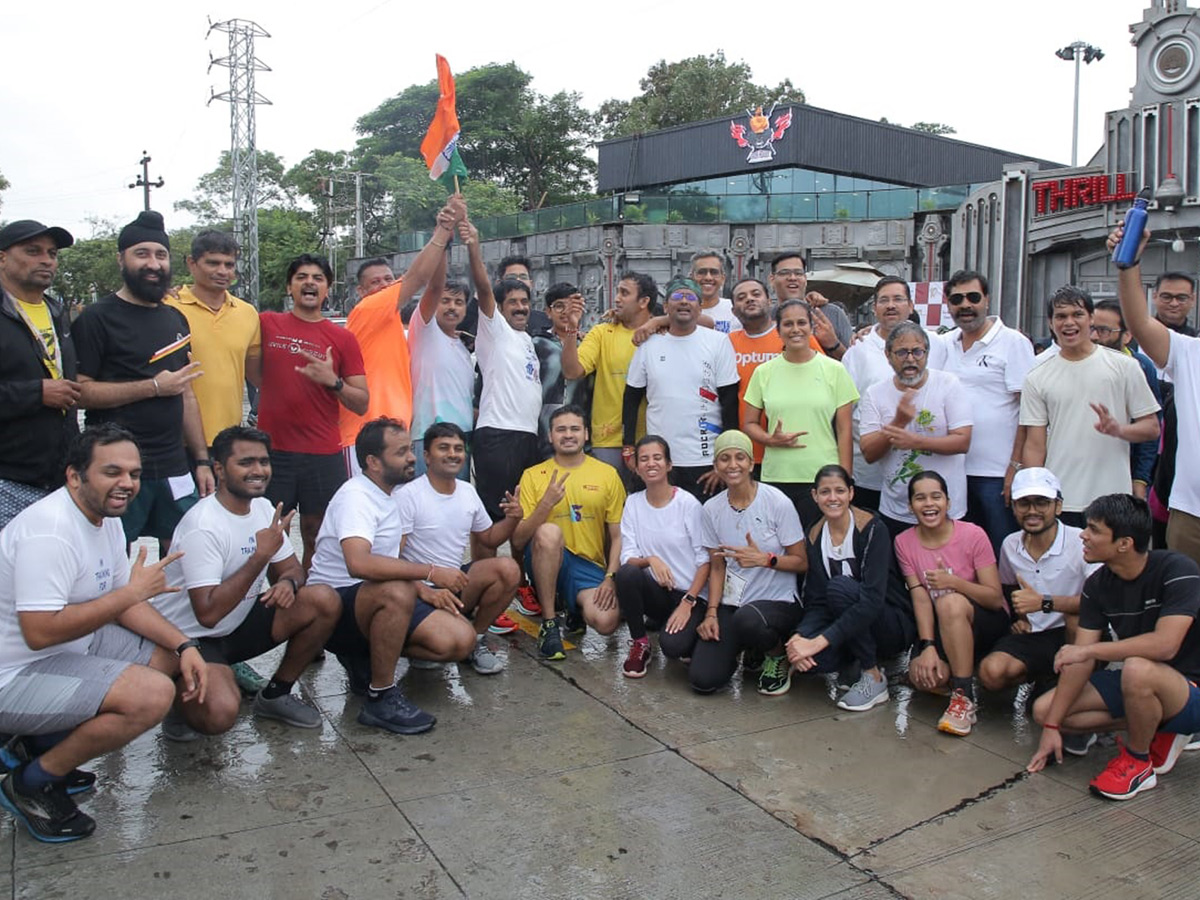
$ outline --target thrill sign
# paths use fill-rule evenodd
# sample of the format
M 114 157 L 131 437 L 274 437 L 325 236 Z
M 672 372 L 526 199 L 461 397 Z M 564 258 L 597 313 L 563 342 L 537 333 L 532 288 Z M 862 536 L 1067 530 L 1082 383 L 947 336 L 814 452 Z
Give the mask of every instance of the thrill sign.
M 1034 215 L 1043 215 L 1077 209 L 1131 201 L 1137 197 L 1134 173 L 1114 173 L 1033 182 L 1031 186 L 1035 202 Z

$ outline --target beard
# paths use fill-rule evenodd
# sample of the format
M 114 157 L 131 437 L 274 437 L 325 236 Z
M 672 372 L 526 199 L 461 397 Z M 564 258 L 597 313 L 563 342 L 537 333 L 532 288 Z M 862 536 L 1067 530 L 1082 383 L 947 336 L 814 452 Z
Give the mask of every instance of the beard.
M 170 286 L 170 269 L 166 268 L 157 273 L 158 279 L 147 278 L 148 273 L 146 269 L 132 270 L 122 267 L 121 271 L 122 279 L 132 295 L 140 301 L 160 304 L 165 296 Z

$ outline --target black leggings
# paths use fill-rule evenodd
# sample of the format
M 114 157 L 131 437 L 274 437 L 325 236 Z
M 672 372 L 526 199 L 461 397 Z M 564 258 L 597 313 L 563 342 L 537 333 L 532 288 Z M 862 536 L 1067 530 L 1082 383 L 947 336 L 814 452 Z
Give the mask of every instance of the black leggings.
M 674 611 L 684 594 L 684 590 L 668 589 L 655 582 L 649 567 L 642 568 L 626 563 L 616 573 L 616 594 L 622 616 L 627 622 L 631 638 L 636 639 L 646 638 L 647 632 L 645 621 L 647 616 L 659 622 L 665 622 Z
M 879 657 L 893 656 L 912 645 L 916 633 L 914 621 L 897 608 L 885 604 L 867 628 L 855 634 L 847 634 L 841 646 L 830 646 L 816 655 L 816 672 L 839 672 L 855 661 L 865 670 L 876 667 Z M 798 633 L 807 638 L 815 638 L 855 607 L 864 602 L 861 596 L 862 584 L 846 576 L 837 576 L 829 580 L 825 597 L 807 606 L 797 629 Z
M 728 684 L 737 668 L 739 654 L 746 648 L 767 652 L 793 633 L 802 613 L 802 607 L 797 601 L 751 601 L 740 607 L 723 604 L 717 610 L 719 641 L 707 641 L 698 639 L 697 630 L 707 610 L 698 605 L 684 629 L 676 634 L 660 633 L 659 641 L 662 652 L 669 658 L 678 658 L 690 655 L 689 681 L 693 689 L 700 693 L 711 693 Z

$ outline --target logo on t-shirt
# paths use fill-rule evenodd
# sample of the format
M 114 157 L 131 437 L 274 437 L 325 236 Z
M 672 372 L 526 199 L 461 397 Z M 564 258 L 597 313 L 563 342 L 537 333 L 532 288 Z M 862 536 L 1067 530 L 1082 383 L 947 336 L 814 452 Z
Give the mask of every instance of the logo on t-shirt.
M 177 351 L 187 346 L 190 342 L 190 335 L 184 335 L 177 332 L 176 339 L 167 345 L 154 352 L 147 362 L 154 363 L 163 359 Z
M 574 523 L 580 523 L 583 521 L 582 512 L 583 507 L 582 504 L 570 504 L 569 509 L 569 513 L 570 521 Z

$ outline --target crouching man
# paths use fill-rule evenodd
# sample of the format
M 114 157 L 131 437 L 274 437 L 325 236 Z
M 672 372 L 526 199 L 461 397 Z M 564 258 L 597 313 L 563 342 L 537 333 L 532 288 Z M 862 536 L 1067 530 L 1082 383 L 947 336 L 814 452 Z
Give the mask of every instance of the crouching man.
M 145 601 L 170 588 L 163 572 L 179 553 L 147 567 L 144 547 L 130 566 L 120 519 L 136 496 L 140 487 L 141 457 L 131 433 L 111 423 L 85 429 L 67 455 L 66 485 L 25 509 L 0 534 L 0 732 L 21 736 L 28 758 L 0 781 L 0 802 L 40 841 L 63 842 L 87 837 L 96 829 L 94 820 L 77 808 L 70 795 L 92 787 L 94 776 L 76 769 L 84 762 L 123 747 L 161 721 L 175 698 L 174 676 L 181 673 L 185 699 L 205 703 L 208 668 L 192 641 Z

